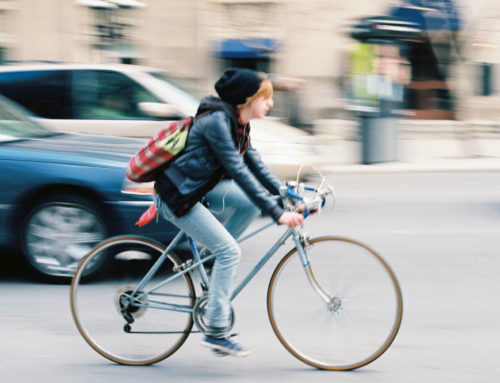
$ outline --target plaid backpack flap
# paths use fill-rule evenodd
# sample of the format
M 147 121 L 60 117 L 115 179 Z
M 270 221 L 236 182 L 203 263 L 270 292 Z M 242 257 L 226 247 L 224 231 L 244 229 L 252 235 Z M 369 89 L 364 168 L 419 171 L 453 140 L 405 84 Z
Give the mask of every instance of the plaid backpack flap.
M 194 120 L 193 116 L 188 118 L 170 123 L 168 127 L 161 129 L 155 136 L 151 137 L 148 141 L 130 160 L 126 171 L 126 175 L 128 179 L 134 182 L 149 182 L 154 180 L 156 175 L 156 171 L 175 157 L 185 146 L 189 130 Z

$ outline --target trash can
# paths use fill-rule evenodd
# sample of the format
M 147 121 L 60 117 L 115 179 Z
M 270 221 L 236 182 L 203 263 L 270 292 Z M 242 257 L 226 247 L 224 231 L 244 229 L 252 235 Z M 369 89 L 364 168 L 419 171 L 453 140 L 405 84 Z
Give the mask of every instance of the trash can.
M 362 147 L 362 164 L 371 164 L 385 162 L 397 161 L 397 143 L 398 129 L 397 118 L 388 116 L 386 117 L 370 116 L 364 115 L 360 117 L 360 128 Z
M 493 85 L 494 71 L 493 64 L 489 63 L 478 63 L 479 74 L 477 77 L 479 80 L 479 85 L 478 83 L 476 94 L 483 96 L 488 96 L 494 93 Z

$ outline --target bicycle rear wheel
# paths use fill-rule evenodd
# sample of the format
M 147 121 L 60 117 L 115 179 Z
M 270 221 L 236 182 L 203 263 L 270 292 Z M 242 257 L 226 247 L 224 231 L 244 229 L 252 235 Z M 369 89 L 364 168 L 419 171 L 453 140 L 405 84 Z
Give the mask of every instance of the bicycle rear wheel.
M 399 329 L 402 318 L 402 296 L 400 287 L 394 274 L 386 262 L 375 252 L 366 246 L 354 240 L 335 237 L 321 237 L 309 241 L 306 251 L 310 260 L 310 274 L 317 286 L 313 287 L 308 278 L 295 248 L 285 255 L 276 268 L 270 280 L 267 298 L 268 314 L 273 330 L 286 349 L 301 361 L 317 368 L 329 370 L 351 370 L 367 365 L 384 353 L 392 343 Z
M 101 355 L 117 363 L 131 365 L 147 365 L 161 361 L 179 349 L 189 335 L 193 325 L 192 310 L 195 300 L 195 291 L 189 274 L 179 275 L 163 286 L 152 289 L 162 281 L 175 275 L 181 263 L 175 255 L 169 253 L 161 266 L 148 282 L 135 293 L 136 287 L 166 248 L 162 244 L 145 238 L 129 236 L 118 236 L 103 242 L 93 249 L 81 262 L 74 276 L 71 287 L 71 309 L 74 320 L 79 332 L 90 346 Z M 102 262 L 104 266 L 97 276 L 86 277 L 88 270 L 92 270 L 94 264 Z

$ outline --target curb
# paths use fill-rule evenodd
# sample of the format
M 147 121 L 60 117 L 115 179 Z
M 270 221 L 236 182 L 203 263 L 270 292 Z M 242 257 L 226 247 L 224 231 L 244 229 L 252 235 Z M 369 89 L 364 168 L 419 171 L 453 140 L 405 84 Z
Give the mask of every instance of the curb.
M 376 174 L 399 173 L 427 173 L 446 172 L 450 173 L 463 172 L 500 172 L 500 159 L 468 159 L 466 160 L 442 161 L 436 161 L 425 163 L 415 163 L 393 162 L 373 164 L 368 165 L 362 164 L 328 165 L 319 167 L 325 174 Z

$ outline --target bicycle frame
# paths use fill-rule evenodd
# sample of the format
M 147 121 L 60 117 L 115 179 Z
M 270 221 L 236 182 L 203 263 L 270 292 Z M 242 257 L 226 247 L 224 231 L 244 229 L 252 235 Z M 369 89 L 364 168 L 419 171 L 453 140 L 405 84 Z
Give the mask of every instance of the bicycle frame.
M 192 313 L 192 307 L 185 305 L 180 305 L 163 302 L 152 302 L 145 304 L 141 303 L 141 299 L 159 289 L 163 286 L 191 271 L 198 269 L 203 285 L 208 286 L 208 278 L 203 263 L 214 258 L 214 254 L 201 260 L 200 255 L 194 241 L 191 237 L 187 236 L 190 244 L 193 255 L 194 263 L 192 264 L 188 261 L 181 265 L 182 271 L 166 279 L 145 291 L 141 291 L 159 269 L 167 257 L 167 253 L 177 245 L 185 234 L 184 232 L 179 232 L 170 244 L 161 255 L 141 281 L 130 295 L 135 301 L 134 306 L 145 307 Z M 312 286 L 315 290 L 326 303 L 330 302 L 331 296 L 318 285 L 310 267 L 310 261 L 302 243 L 300 231 L 296 228 L 287 228 L 287 229 L 239 284 L 234 289 L 230 299 L 234 300 L 237 296 L 285 242 L 292 236 L 296 247 L 298 255 L 305 270 L 307 278 Z M 237 242 L 240 243 L 267 229 L 276 223 L 272 222 L 267 224 L 244 237 Z

